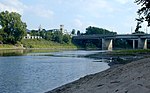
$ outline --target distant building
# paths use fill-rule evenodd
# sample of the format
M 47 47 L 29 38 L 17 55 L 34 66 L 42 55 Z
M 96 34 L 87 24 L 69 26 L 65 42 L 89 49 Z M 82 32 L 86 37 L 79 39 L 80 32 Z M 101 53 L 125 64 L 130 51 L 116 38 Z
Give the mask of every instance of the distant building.
M 64 34 L 68 34 L 67 30 L 65 28 L 64 30 L 64 25 L 60 25 L 60 28 L 58 29 L 54 29 L 48 30 L 53 32 L 57 31 L 60 31 Z
M 69 34 L 65 28 L 64 30 L 64 25 L 60 25 L 60 28 L 58 29 L 45 30 L 45 31 L 49 31 L 53 33 L 57 31 L 60 31 L 64 34 Z M 40 36 L 31 36 L 29 33 L 32 31 L 28 29 L 26 30 L 28 34 L 26 35 L 28 36 L 24 36 L 24 39 L 42 39 L 42 37 Z M 41 24 L 38 29 L 39 30 L 34 30 L 38 33 L 43 30 L 41 26 Z
M 60 25 L 60 30 L 63 34 L 64 32 L 64 25 Z
M 41 25 L 40 24 L 38 31 L 39 29 L 39 32 L 43 30 Z
M 28 35 L 23 38 L 26 39 L 42 39 L 42 37 L 40 36 L 31 36 L 30 34 L 26 34 Z

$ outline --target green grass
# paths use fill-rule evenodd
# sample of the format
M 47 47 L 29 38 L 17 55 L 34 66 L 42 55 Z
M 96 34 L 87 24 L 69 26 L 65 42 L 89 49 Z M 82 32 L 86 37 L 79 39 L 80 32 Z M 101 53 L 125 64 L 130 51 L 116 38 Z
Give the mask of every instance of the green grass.
M 50 41 L 49 41 L 42 39 L 36 40 L 38 39 L 26 39 L 22 40 L 22 43 L 25 48 L 45 48 L 58 49 L 76 49 L 77 47 L 75 45 L 71 44 L 62 44 Z
M 110 54 L 115 55 L 131 55 L 144 54 L 150 54 L 150 49 L 137 49 L 133 50 L 115 50 L 111 52 L 110 53 Z
M 3 48 L 14 48 L 14 45 L 4 44 L 0 44 L 0 49 Z

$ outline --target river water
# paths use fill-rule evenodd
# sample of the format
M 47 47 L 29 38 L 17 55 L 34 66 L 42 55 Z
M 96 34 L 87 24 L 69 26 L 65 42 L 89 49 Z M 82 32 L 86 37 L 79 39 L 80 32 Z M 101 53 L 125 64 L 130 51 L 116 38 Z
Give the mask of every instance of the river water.
M 14 55 L 16 53 L 15 51 L 8 53 L 6 51 L 2 54 L 1 52 L 0 61 L 0 93 L 42 93 L 53 89 L 64 84 L 71 82 L 80 78 L 86 75 L 87 75 L 99 72 L 105 70 L 109 68 L 107 62 L 99 62 L 95 61 L 98 59 L 85 58 L 84 56 L 86 55 L 93 54 L 99 52 L 103 52 L 101 51 L 91 51 L 77 50 L 75 51 L 68 51 L 48 52 L 49 51 L 43 52 L 25 52 L 25 53 L 22 51 Z

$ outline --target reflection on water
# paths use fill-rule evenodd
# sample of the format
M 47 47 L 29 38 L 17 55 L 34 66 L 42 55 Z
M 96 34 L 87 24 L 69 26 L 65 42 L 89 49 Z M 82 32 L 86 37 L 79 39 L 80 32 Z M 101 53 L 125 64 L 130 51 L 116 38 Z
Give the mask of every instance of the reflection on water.
M 21 56 L 27 53 L 27 51 L 26 50 L 22 50 L 18 49 L 20 50 L 0 50 L 0 56 Z
M 39 53 L 35 51 L 27 50 L 20 51 L 22 50 L 19 50 L 15 51 L 11 51 L 9 56 L 8 57 L 4 56 L 6 57 L 1 56 L 0 59 L 0 93 L 42 93 L 46 91 L 48 91 L 59 86 L 78 79 L 88 74 L 96 73 L 104 70 L 109 68 L 108 64 L 104 62 L 93 62 L 96 60 L 89 58 L 84 58 L 83 55 L 94 54 L 92 53 L 97 53 L 97 51 L 79 51 L 81 50 L 75 51 L 50 52 L 39 51 L 41 52 Z M 11 52 L 12 54 L 17 53 L 23 55 L 21 56 L 11 56 Z M 4 51 L 6 52 L 0 53 L 3 55 L 8 53 L 8 51 Z M 44 56 L 46 55 L 54 55 L 52 56 Z
M 24 50 L 20 49 L 18 50 L 0 50 L 0 56 L 19 56 L 26 55 L 28 53 L 45 53 L 56 52 L 57 51 L 57 52 L 62 50 L 39 50 L 41 49 L 37 50 L 39 49 L 32 50 L 30 49 Z

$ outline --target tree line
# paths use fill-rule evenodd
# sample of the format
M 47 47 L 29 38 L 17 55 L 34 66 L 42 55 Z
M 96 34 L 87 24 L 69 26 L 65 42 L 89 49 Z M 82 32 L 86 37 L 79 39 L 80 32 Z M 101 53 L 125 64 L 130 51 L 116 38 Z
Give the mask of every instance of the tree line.
M 71 42 L 71 36 L 68 34 L 64 34 L 59 30 L 54 30 L 56 31 L 52 30 L 47 30 L 44 29 L 40 30 L 32 30 L 29 32 L 27 33 L 30 34 L 32 36 L 40 36 L 44 39 L 50 41 L 56 42 L 59 43 L 63 43 L 70 44 Z
M 86 28 L 86 32 L 85 35 L 92 35 L 96 34 L 107 35 L 114 35 L 118 33 L 116 32 L 110 31 L 106 29 L 96 27 L 88 26 L 90 27 Z

